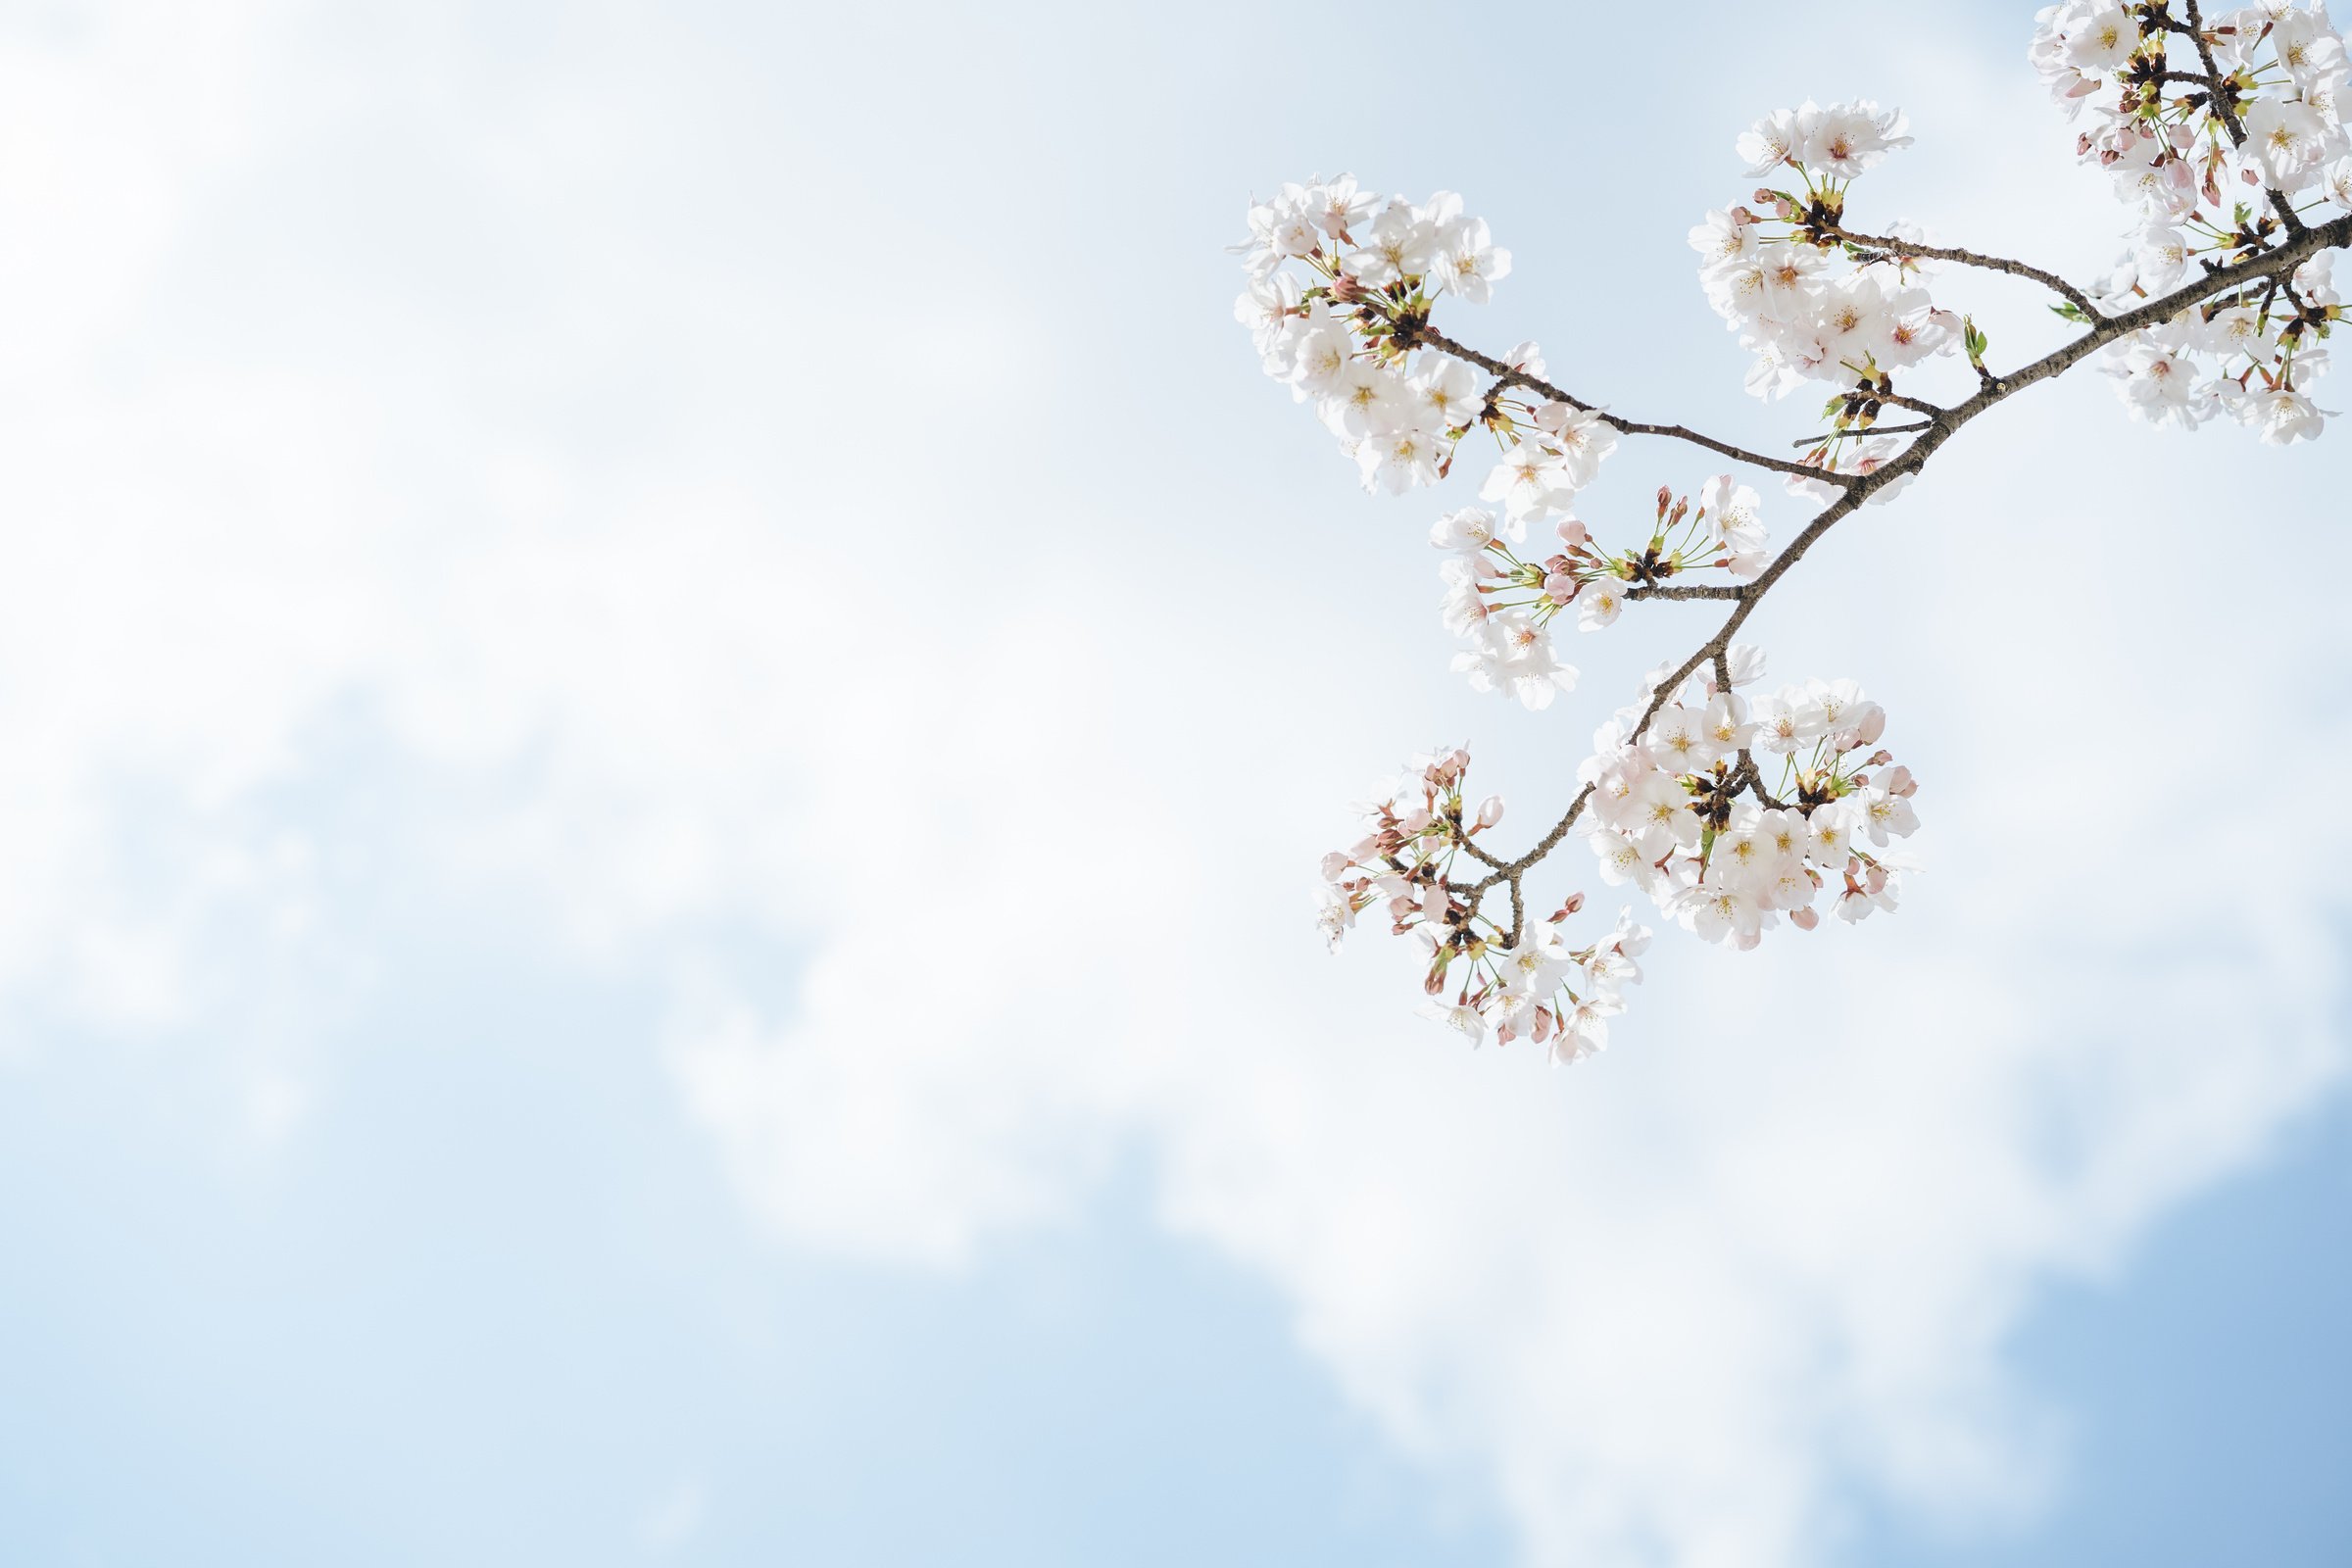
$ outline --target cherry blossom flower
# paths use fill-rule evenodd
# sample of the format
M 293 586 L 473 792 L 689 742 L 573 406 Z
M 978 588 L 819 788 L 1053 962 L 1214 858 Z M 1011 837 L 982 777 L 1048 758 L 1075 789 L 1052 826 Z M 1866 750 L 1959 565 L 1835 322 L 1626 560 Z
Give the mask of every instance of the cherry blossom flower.
M 1905 120 L 1899 111 L 1881 111 L 1877 105 L 1866 100 L 1851 104 L 1838 104 L 1816 110 L 1808 103 L 1798 114 L 1800 139 L 1793 153 L 1795 160 L 1816 174 L 1846 181 L 1883 161 L 1888 152 L 1910 145 L 1912 138 L 1904 133 Z
M 1469 219 L 1459 221 L 1444 238 L 1436 268 L 1435 286 L 1474 304 L 1486 304 L 1492 296 L 1492 284 L 1510 272 L 1510 252 L 1493 245 L 1488 223 L 1483 220 Z
M 1587 632 L 1597 631 L 1610 625 L 1618 618 L 1626 603 L 1624 592 L 1626 585 L 1616 578 L 1603 576 L 1589 583 L 1579 597 L 1578 604 L 1580 629 Z

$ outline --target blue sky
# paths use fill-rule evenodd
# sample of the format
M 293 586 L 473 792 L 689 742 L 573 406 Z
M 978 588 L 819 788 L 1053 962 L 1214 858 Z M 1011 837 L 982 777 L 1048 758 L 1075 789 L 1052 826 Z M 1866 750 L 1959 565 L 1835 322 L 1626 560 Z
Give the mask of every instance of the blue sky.
M 1508 1563 L 1512 1533 L 1470 1477 L 1416 1472 L 1297 1353 L 1276 1294 L 1202 1249 L 1161 1235 L 1133 1170 L 1113 1176 L 1069 1229 L 1012 1245 L 965 1277 L 944 1282 L 807 1260 L 748 1235 L 701 1138 L 629 1030 L 650 1027 L 641 998 L 581 990 L 494 944 L 457 954 L 428 932 L 384 930 L 406 996 L 321 1043 L 352 1068 L 338 1097 L 366 1108 L 340 1137 L 257 1169 L 158 1085 L 172 1063 L 70 1030 L 53 1036 L 82 1066 L 40 1073 L 6 1105 L 0 1241 L 17 1263 L 5 1301 L 7 1429 L 0 1465 L 12 1557 L 29 1563 L 634 1561 L 662 1557 L 667 1522 L 686 1561 L 1184 1563 L 1237 1551 L 1252 1560 Z M 2071 1478 L 2045 1514 L 2020 1527 L 1959 1535 L 1863 1505 L 1842 1560 L 1901 1563 L 2332 1561 L 2346 1536 L 2343 1322 L 2352 1282 L 2334 1247 L 2352 1178 L 2341 1105 L 2298 1127 L 2260 1169 L 2185 1205 L 2112 1281 L 2049 1292 L 2015 1336 L 2012 1357 L 2076 1430 Z
M 1638 672 L 1695 638 L 1676 606 L 1577 647 L 1587 686 L 1542 716 L 1470 693 L 1446 670 L 1421 497 L 1372 502 L 1228 319 L 1248 194 L 1346 164 L 1378 189 L 1459 188 L 1517 260 L 1470 341 L 1543 340 L 1558 375 L 1629 412 L 1782 441 L 1800 414 L 1740 393 L 1740 357 L 1700 299 L 1682 231 L 1743 189 L 1730 140 L 1757 112 L 1812 94 L 1905 104 L 1920 140 L 1866 190 L 1949 238 L 2096 271 L 2122 226 L 2022 63 L 2029 9 L 1691 11 L 1449 24 L 1417 12 L 953 10 L 870 20 L 734 7 L 411 7 L 394 19 L 290 4 L 20 8 L 0 24 L 0 466 L 16 549 L 0 597 L 0 1558 L 30 1563 L 528 1562 L 1753 1564 L 2337 1562 L 2352 1544 L 2348 1354 L 2341 850 L 2249 851 L 2236 746 L 2287 733 L 2317 772 L 2352 759 L 2331 640 L 2342 452 L 2134 427 L 2094 375 L 1988 416 L 1901 501 L 1840 530 L 1756 622 L 1779 678 L 1859 676 L 1923 781 L 1925 874 L 1897 918 L 1731 956 L 1665 932 L 1610 1054 L 1574 1074 L 1450 1047 L 1413 1014 L 1409 964 L 1371 941 L 1328 961 L 1306 926 L 1308 872 L 1363 785 L 1435 737 L 1465 738 L 1525 824 Z M 2221 595 L 2180 565 L 2251 484 L 2299 572 Z M 2031 290 L 1944 279 L 2008 356 L 2055 338 Z M 1629 444 L 1593 491 L 1597 515 L 1712 469 Z M 2091 815 L 2045 808 L 2019 779 L 2085 779 L 2121 756 L 2137 787 Z M 1358 89 L 1352 38 L 1426 69 Z

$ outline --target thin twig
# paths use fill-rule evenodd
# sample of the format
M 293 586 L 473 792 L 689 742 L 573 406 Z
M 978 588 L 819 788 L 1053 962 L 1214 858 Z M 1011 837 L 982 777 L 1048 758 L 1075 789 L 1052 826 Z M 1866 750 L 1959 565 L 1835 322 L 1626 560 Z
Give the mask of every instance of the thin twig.
M 1955 247 L 1936 247 L 1897 238 L 1860 235 L 1839 227 L 1833 227 L 1828 231 L 1853 245 L 1886 252 L 1891 258 L 1914 257 L 1940 260 L 2025 277 L 2036 281 L 2060 294 L 2095 322 L 2104 316 L 2082 291 L 2056 274 L 2024 263 Z
M 1844 430 L 1814 434 L 1799 438 L 1789 443 L 1792 448 L 1820 447 L 1840 436 L 1856 439 L 1867 436 L 1907 434 L 1931 428 L 1933 420 L 1912 424 L 1883 425 L 1855 425 Z
M 1865 398 L 1926 416 L 1931 421 L 1950 412 L 1946 407 L 1887 391 L 1874 391 L 1862 393 Z
M 1621 596 L 1629 600 L 1662 599 L 1667 600 L 1731 600 L 1739 598 L 1744 590 L 1740 585 L 1642 585 L 1628 590 Z
M 1495 374 L 1500 383 L 1519 385 L 1581 411 L 1599 413 L 1601 420 L 1622 433 L 1667 437 L 1692 443 L 1739 461 L 1777 471 L 1816 478 L 1838 478 L 1805 466 L 1745 450 L 1680 426 L 1632 421 L 1604 412 L 1541 378 L 1461 344 L 1431 327 L 1423 326 L 1414 334 L 1413 345 L 1433 347 Z

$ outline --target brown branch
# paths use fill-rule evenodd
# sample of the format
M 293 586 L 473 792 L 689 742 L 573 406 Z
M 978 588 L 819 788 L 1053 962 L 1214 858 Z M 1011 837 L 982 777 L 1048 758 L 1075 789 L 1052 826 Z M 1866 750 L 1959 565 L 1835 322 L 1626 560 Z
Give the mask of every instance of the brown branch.
M 1488 852 L 1474 841 L 1469 832 L 1456 823 L 1453 836 L 1457 845 L 1477 859 L 1490 866 L 1498 868 L 1506 864 L 1503 860 Z
M 1893 258 L 1916 257 L 1945 261 L 2029 278 L 2056 291 L 2095 322 L 2104 316 L 2084 293 L 2060 276 L 2028 264 L 1955 247 L 1936 247 L 1891 237 L 1864 236 L 1834 225 L 1828 231 L 1853 245 L 1884 251 Z
M 1728 689 L 1728 652 L 1731 641 L 1764 596 L 1823 535 L 1886 485 L 1922 468 L 1931 456 L 1971 420 L 2024 388 L 2058 375 L 2094 351 L 2142 328 L 2168 320 L 2181 311 L 2256 279 L 2281 275 L 2320 251 L 2352 245 L 2352 213 L 2304 231 L 2285 244 L 2208 274 L 2132 310 L 2100 320 L 2092 329 L 2016 371 L 1987 378 L 1970 400 L 1937 414 L 1905 450 L 1868 474 L 1845 476 L 1847 487 L 1806 525 L 1757 578 L 1727 594 L 1737 605 L 1716 632 L 1657 686 L 1628 741 L 1639 741 L 1665 704 L 1702 663 L 1718 660 L 1720 676 Z M 1508 883 L 1516 900 L 1521 876 L 1557 847 L 1580 817 L 1594 789 L 1590 783 L 1579 790 L 1562 817 L 1523 856 L 1498 863 L 1487 878 L 1455 889 L 1476 899 L 1494 886 Z
M 1887 391 L 1874 391 L 1862 393 L 1865 398 L 1926 416 L 1931 421 L 1950 412 L 1946 407 Z
M 1840 478 L 1801 465 L 1741 449 L 1684 427 L 1628 420 L 1604 412 L 1543 379 L 1460 344 L 1432 327 L 1422 326 L 1411 337 L 1412 346 L 1430 346 L 1494 373 L 1501 384 L 1516 384 L 1542 394 L 1545 398 L 1585 412 L 1598 412 L 1602 421 L 1622 433 L 1667 437 L 1692 443 L 1743 463 L 1786 473 L 1835 480 Z
M 1730 785 L 1736 795 L 1743 779 L 1747 791 L 1772 808 L 1785 810 L 1791 808 L 1791 804 L 1775 796 L 1765 787 L 1761 772 L 1757 767 L 1749 749 L 1742 748 L 1739 754 L 1740 761 Z M 1796 808 L 1804 809 L 1800 801 Z
M 1661 599 L 1666 600 L 1731 600 L 1740 598 L 1744 589 L 1739 585 L 1653 585 L 1631 588 L 1621 597 L 1630 600 Z
M 1883 425 L 1854 425 L 1841 430 L 1814 434 L 1799 438 L 1789 443 L 1792 448 L 1821 447 L 1839 437 L 1859 439 L 1867 436 L 1907 434 L 1930 428 L 1933 420 L 1912 424 Z
M 2203 68 L 2203 80 L 2209 91 L 2211 104 L 2222 120 L 2234 147 L 2242 148 L 2245 140 L 2244 130 L 2223 87 L 2223 78 L 2203 28 L 2196 0 L 2185 0 L 2184 6 L 2189 22 L 2188 29 Z M 2266 187 L 2270 202 L 2291 236 L 2300 236 L 2308 230 L 2282 193 Z

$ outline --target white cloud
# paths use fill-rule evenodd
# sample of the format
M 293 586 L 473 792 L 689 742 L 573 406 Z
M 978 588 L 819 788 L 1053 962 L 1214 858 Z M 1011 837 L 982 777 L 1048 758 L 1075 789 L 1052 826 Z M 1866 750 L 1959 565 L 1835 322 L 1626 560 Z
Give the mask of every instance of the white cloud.
M 2003 1340 L 2044 1281 L 2111 1264 L 2164 1207 L 2239 1164 L 2340 1071 L 2329 861 L 2272 850 L 2238 798 L 2248 751 L 2284 732 L 2316 770 L 2346 760 L 2342 717 L 2291 672 L 2323 668 L 2341 540 L 2299 530 L 2301 572 L 2218 611 L 2184 564 L 2245 474 L 2320 496 L 2331 471 L 2216 431 L 2189 448 L 2128 428 L 2102 388 L 2051 389 L 2034 412 L 1976 432 L 1900 507 L 1856 521 L 1759 622 L 1783 673 L 1856 673 L 1885 698 L 1922 777 L 1932 869 L 1900 917 L 1733 956 L 1666 936 L 1615 1052 L 1571 1075 L 1455 1052 L 1411 1015 L 1407 965 L 1370 933 L 1330 965 L 1304 926 L 1306 871 L 1353 789 L 1436 724 L 1472 726 L 1525 831 L 1581 749 L 1584 705 L 1544 721 L 1459 694 L 1437 666 L 1416 529 L 1353 499 L 1302 415 L 1280 429 L 1298 464 L 1259 463 L 1203 407 L 1247 395 L 1251 428 L 1298 415 L 1262 384 L 1139 386 L 1066 299 L 1008 264 L 991 232 L 931 239 L 918 214 L 827 313 L 779 307 L 774 259 L 701 186 L 671 227 L 613 222 L 683 164 L 578 134 L 577 78 L 491 78 L 437 109 L 428 147 L 496 150 L 433 170 L 435 201 L 546 204 L 481 265 L 532 277 L 527 299 L 448 303 L 434 280 L 323 269 L 222 340 L 185 314 L 227 290 L 219 233 L 270 236 L 291 145 L 369 114 L 259 88 L 270 135 L 168 97 L 177 76 L 132 27 L 11 54 L 10 145 L 91 136 L 87 155 L 4 185 L 27 231 L 82 220 L 93 181 L 134 196 L 88 227 L 117 252 L 87 274 L 45 258 L 8 282 L 63 291 L 46 347 L 0 378 L 22 554 L 0 588 L 14 766 L 0 776 L 0 986 L 121 1024 L 248 1016 L 260 982 L 315 981 L 318 858 L 271 826 L 266 791 L 311 763 L 323 715 L 364 707 L 407 769 L 463 806 L 404 828 L 459 922 L 490 904 L 547 931 L 550 948 L 672 990 L 669 1060 L 756 1216 L 792 1242 L 865 1258 L 952 1268 L 1003 1232 L 1066 1215 L 1121 1147 L 1148 1152 L 1166 1223 L 1260 1269 L 1290 1300 L 1301 1342 L 1402 1446 L 1492 1479 L 1542 1562 L 1792 1563 L 1831 1538 L 1856 1480 L 1924 1508 L 2023 1508 L 2055 1473 L 2045 1411 L 2003 1369 Z M 959 354 L 877 319 L 891 296 L 945 274 L 989 303 Z M 1173 431 L 1134 456 L 1063 372 L 1078 351 Z M 263 1076 L 250 1110 L 270 1130 L 327 1113 L 300 1083 Z M 916 373 L 947 434 L 918 444 L 881 416 Z M 1639 666 L 1675 634 L 1628 621 L 1593 659 Z M 799 977 L 783 1005 L 742 956 L 745 931 Z M 306 69 L 291 45 L 222 59 L 216 74 Z M 2093 491 L 2066 430 L 2131 469 Z M 1520 248 L 1518 284 L 1595 264 Z M 133 131 L 74 106 L 141 103 Z

